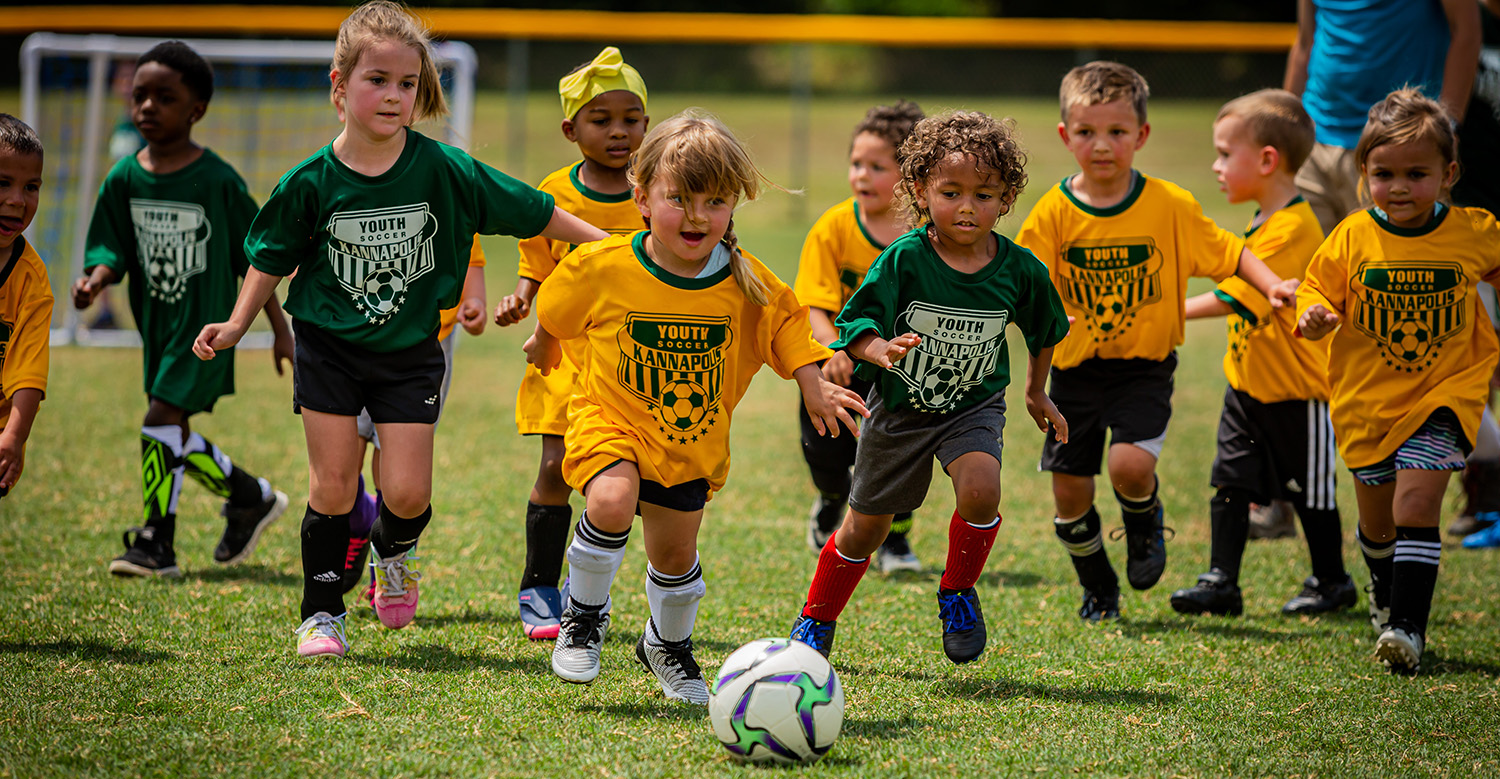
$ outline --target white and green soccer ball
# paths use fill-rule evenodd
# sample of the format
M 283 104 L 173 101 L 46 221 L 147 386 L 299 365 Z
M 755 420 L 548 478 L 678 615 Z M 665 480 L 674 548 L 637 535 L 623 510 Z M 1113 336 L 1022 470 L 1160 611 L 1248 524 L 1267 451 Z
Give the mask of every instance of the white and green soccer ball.
M 710 691 L 709 718 L 715 735 L 738 761 L 797 763 L 818 761 L 832 746 L 841 730 L 845 696 L 834 669 L 819 652 L 800 642 L 776 637 L 754 640 L 732 653 L 725 661 Z

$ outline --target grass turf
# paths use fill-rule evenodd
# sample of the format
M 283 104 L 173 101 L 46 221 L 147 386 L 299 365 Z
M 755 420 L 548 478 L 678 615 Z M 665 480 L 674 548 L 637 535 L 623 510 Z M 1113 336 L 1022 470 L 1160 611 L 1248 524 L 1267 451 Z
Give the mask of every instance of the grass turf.
M 177 549 L 188 576 L 172 583 L 112 579 L 104 570 L 123 528 L 139 521 L 137 430 L 144 409 L 137 352 L 63 347 L 53 352 L 52 378 L 21 485 L 0 504 L 0 562 L 12 580 L 0 593 L 0 686 L 0 776 L 342 775 L 651 776 L 754 775 L 762 769 L 736 766 L 713 739 L 702 711 L 669 704 L 635 664 L 632 647 L 647 614 L 639 531 L 614 590 L 616 619 L 599 680 L 587 687 L 565 685 L 548 672 L 549 645 L 523 639 L 513 597 L 524 556 L 521 516 L 540 446 L 513 433 L 513 396 L 522 365 L 520 328 L 492 329 L 480 338 L 462 337 L 452 395 L 436 444 L 435 521 L 423 537 L 423 601 L 416 623 L 399 633 L 383 630 L 366 607 L 350 610 L 351 655 L 342 662 L 300 662 L 292 652 L 300 574 L 297 527 L 307 488 L 303 434 L 289 410 L 290 380 L 269 370 L 267 352 L 239 353 L 239 393 L 194 424 L 240 463 L 292 495 L 292 507 L 245 565 L 221 569 L 209 558 L 220 529 L 217 504 L 193 483 L 183 486 Z M 1245 617 L 1184 619 L 1170 610 L 1167 595 L 1207 567 L 1207 471 L 1222 390 L 1222 324 L 1192 325 L 1181 353 L 1173 426 L 1159 469 L 1168 522 L 1178 530 L 1166 576 L 1154 591 L 1127 594 L 1119 624 L 1085 625 L 1074 616 L 1080 591 L 1052 531 L 1048 481 L 1034 470 L 1040 439 L 1016 404 L 1007 433 L 1002 532 L 980 586 L 992 643 L 980 662 L 957 669 L 942 657 L 934 597 L 952 499 L 946 479 L 938 478 L 912 538 L 927 570 L 897 579 L 868 575 L 842 620 L 835 660 L 848 694 L 843 737 L 824 761 L 801 772 L 832 776 L 1085 775 L 1500 776 L 1500 700 L 1496 556 L 1450 548 L 1443 563 L 1423 677 L 1391 678 L 1376 663 L 1363 607 L 1322 618 L 1287 619 L 1276 613 L 1308 570 L 1300 539 L 1251 543 L 1244 566 Z M 730 484 L 709 506 L 700 543 L 709 588 L 695 637 L 699 658 L 710 673 L 736 645 L 788 629 L 815 564 L 802 535 L 812 490 L 798 452 L 794 385 L 765 372 L 737 410 Z M 790 281 L 803 233 L 822 208 L 842 198 L 846 135 L 868 101 L 820 98 L 814 113 L 813 177 L 799 218 L 790 196 L 774 193 L 742 212 L 741 241 Z M 1154 133 L 1137 166 L 1195 190 L 1211 215 L 1233 229 L 1251 210 L 1225 206 L 1209 174 L 1211 104 L 1153 104 Z M 1013 115 L 1032 154 L 1031 187 L 1002 229 L 1013 235 L 1030 203 L 1071 168 L 1049 103 L 931 98 L 923 106 L 963 105 Z M 658 119 L 690 103 L 718 109 L 747 139 L 772 178 L 785 181 L 787 111 L 773 98 L 659 95 L 651 103 Z M 552 125 L 553 97 L 533 100 L 529 181 L 574 158 Z M 477 155 L 502 164 L 503 104 L 492 94 L 481 99 Z M 491 303 L 513 285 L 514 242 L 489 238 Z M 1346 563 L 1362 584 L 1367 578 L 1352 541 L 1354 497 L 1342 474 Z M 1122 544 L 1109 544 L 1115 563 L 1123 566 Z M 1101 499 L 1107 525 L 1118 510 Z

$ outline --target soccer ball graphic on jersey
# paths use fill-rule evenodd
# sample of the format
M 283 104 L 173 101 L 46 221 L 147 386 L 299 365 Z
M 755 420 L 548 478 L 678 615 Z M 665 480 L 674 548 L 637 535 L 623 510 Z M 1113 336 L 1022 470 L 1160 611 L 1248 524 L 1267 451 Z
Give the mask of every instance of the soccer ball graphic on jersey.
M 394 268 L 380 268 L 366 276 L 362 285 L 364 305 L 374 314 L 382 316 L 393 312 L 403 299 L 406 288 L 406 278 Z
M 180 295 L 179 285 L 181 282 L 180 269 L 176 258 L 168 255 L 158 254 L 150 257 L 146 263 L 146 269 L 149 279 L 149 284 L 157 292 L 158 296 L 169 301 L 173 300 Z
M 708 400 L 706 390 L 696 382 L 681 379 L 669 382 L 663 387 L 660 400 L 660 416 L 667 425 L 679 431 L 691 430 L 701 422 L 707 411 Z
M 1410 363 L 1420 360 L 1427 355 L 1431 347 L 1431 335 L 1425 323 L 1417 319 L 1404 319 L 1396 323 L 1390 332 L 1388 346 L 1390 352 L 1396 359 Z
M 921 377 L 919 391 L 920 400 L 926 407 L 936 409 L 945 407 L 953 400 L 958 391 L 961 372 L 956 366 L 940 363 L 932 366 Z
M 1125 315 L 1125 305 L 1123 300 L 1117 295 L 1113 293 L 1106 293 L 1096 298 L 1091 310 L 1092 318 L 1099 332 L 1107 334 L 1116 331 L 1123 323 Z
M 816 761 L 831 748 L 841 729 L 844 705 L 843 689 L 833 668 L 823 656 L 805 644 L 787 639 L 770 638 L 754 640 L 738 649 L 725 660 L 710 690 L 709 717 L 715 736 L 738 761 L 792 763 Z

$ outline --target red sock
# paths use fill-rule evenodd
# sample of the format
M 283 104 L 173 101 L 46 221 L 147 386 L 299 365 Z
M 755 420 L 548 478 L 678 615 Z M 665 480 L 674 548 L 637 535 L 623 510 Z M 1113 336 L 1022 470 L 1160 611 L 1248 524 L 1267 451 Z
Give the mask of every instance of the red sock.
M 870 563 L 869 556 L 858 562 L 851 562 L 838 552 L 835 543 L 836 534 L 825 545 L 820 554 L 816 571 L 808 592 L 807 601 L 802 613 L 820 621 L 831 621 L 837 619 L 847 604 Z
M 990 527 L 983 529 L 976 528 L 965 520 L 955 511 L 950 522 L 948 551 L 945 569 L 940 579 L 940 587 L 946 590 L 962 590 L 971 587 L 977 582 L 986 562 L 995 539 L 1001 519 L 998 515 Z

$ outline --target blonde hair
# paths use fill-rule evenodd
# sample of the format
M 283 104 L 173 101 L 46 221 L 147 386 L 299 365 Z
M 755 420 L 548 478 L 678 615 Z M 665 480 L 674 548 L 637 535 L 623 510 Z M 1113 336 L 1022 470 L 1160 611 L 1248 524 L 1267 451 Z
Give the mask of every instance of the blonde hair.
M 1243 121 L 1251 142 L 1258 147 L 1270 146 L 1278 151 L 1289 173 L 1295 174 L 1309 157 L 1315 141 L 1315 131 L 1313 122 L 1297 96 L 1283 89 L 1265 89 L 1233 99 L 1223 106 L 1216 117 L 1215 122 L 1234 115 Z
M 1147 117 L 1147 101 L 1149 97 L 1149 88 L 1146 81 L 1137 71 L 1121 63 L 1099 60 L 1073 68 L 1064 76 L 1060 88 L 1061 117 L 1065 122 L 1072 106 L 1089 106 L 1121 100 L 1129 101 L 1139 122 L 1145 124 Z
M 430 50 L 430 40 L 426 30 L 401 4 L 390 0 L 373 0 L 359 6 L 344 20 L 338 31 L 331 70 L 336 74 L 330 92 L 331 101 L 342 111 L 339 87 L 347 81 L 363 54 L 381 41 L 390 41 L 410 46 L 419 52 L 420 66 L 412 118 L 412 123 L 448 114 L 448 108 L 437 69 Z
M 1028 158 L 1019 144 L 1011 120 L 1000 121 L 980 112 L 964 112 L 960 111 L 928 117 L 918 122 L 896 153 L 902 176 L 897 193 L 898 200 L 908 211 L 915 226 L 931 220 L 930 212 L 918 204 L 917 195 L 929 182 L 939 166 L 955 153 L 973 160 L 977 170 L 992 173 L 1000 179 L 1002 208 L 1001 215 L 1007 214 L 1028 180 L 1024 169 Z
M 1447 166 L 1458 159 L 1457 138 L 1450 116 L 1440 103 L 1428 97 L 1415 87 L 1405 87 L 1392 92 L 1369 109 L 1367 121 L 1355 150 L 1355 159 L 1360 171 L 1360 194 L 1362 199 L 1368 198 L 1368 177 L 1366 171 L 1368 157 L 1374 148 L 1385 145 L 1396 145 L 1426 141 L 1433 142 Z
M 660 180 L 671 181 L 683 192 L 738 197 L 746 201 L 754 200 L 759 196 L 762 182 L 771 183 L 759 170 L 745 148 L 729 128 L 712 115 L 690 109 L 651 128 L 638 150 L 632 155 L 628 175 L 631 185 L 644 191 Z M 724 239 L 731 253 L 730 265 L 736 282 L 747 299 L 762 307 L 769 302 L 769 289 L 740 250 L 731 217 Z

